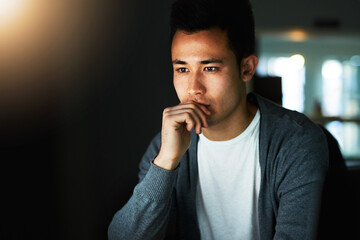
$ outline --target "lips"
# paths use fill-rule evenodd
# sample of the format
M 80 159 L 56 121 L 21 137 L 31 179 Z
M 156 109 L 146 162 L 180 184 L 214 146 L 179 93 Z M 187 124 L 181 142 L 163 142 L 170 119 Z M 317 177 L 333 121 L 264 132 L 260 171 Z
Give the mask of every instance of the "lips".
M 195 100 L 191 101 L 199 105 L 201 105 L 207 108 L 208 110 L 210 105 L 210 104 L 204 102 L 198 101 L 193 101 Z
M 209 102 L 208 104 L 207 101 L 195 98 L 193 99 L 189 99 L 188 102 L 194 102 L 194 103 L 202 105 L 206 107 L 210 106 Z

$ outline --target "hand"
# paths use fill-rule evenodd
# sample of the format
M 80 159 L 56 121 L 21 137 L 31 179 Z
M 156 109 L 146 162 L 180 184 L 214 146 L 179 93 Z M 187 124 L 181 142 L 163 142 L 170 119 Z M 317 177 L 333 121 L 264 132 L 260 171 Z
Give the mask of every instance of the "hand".
M 161 135 L 161 145 L 160 152 L 153 162 L 157 166 L 167 170 L 174 170 L 179 164 L 180 160 L 190 146 L 191 139 L 190 132 L 193 128 L 197 134 L 201 134 L 201 127 L 208 127 L 207 121 L 206 117 L 212 113 L 203 105 L 192 102 L 190 103 L 180 104 L 176 106 L 167 108 L 163 111 L 163 117 Z

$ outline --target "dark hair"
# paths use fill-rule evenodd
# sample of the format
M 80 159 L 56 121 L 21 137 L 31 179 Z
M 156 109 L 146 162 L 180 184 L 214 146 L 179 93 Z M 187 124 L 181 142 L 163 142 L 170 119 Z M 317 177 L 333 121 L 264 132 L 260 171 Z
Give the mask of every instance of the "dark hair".
M 248 0 L 176 0 L 172 6 L 170 20 L 170 40 L 172 41 L 176 31 L 180 30 L 190 33 L 194 33 L 203 30 L 208 30 L 214 27 L 218 27 L 227 32 L 229 48 L 234 52 L 239 64 L 243 58 L 255 53 L 255 40 L 254 19 L 251 6 Z

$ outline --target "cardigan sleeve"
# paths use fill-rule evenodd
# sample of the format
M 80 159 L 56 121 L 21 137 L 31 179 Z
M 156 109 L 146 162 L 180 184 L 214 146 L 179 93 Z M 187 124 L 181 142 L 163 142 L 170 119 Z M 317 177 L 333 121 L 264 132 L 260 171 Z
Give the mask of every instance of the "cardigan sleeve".
M 140 163 L 139 182 L 134 189 L 133 194 L 129 200 L 114 216 L 108 228 L 108 237 L 110 240 L 121 239 L 142 239 L 160 239 L 164 238 L 165 233 L 171 210 L 173 190 L 177 175 L 178 170 L 168 171 L 160 168 L 151 163 L 158 153 L 160 144 L 159 134 L 153 140 L 144 155 Z
M 309 128 L 301 128 L 299 132 L 289 133 L 292 137 L 288 138 L 279 152 L 276 173 L 275 187 L 276 191 L 275 195 L 277 204 L 276 222 L 274 239 L 315 239 L 316 237 L 318 219 L 320 207 L 322 188 L 328 165 L 328 152 L 325 135 L 318 128 L 314 126 Z

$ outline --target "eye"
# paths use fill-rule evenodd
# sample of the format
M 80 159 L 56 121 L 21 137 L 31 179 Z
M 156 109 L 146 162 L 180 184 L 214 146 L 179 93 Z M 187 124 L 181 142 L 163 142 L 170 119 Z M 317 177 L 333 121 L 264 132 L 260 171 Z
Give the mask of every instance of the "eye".
M 205 67 L 204 70 L 205 71 L 213 72 L 218 70 L 218 68 L 216 67 Z
M 177 71 L 178 72 L 180 73 L 189 72 L 189 69 L 187 68 L 178 68 Z

